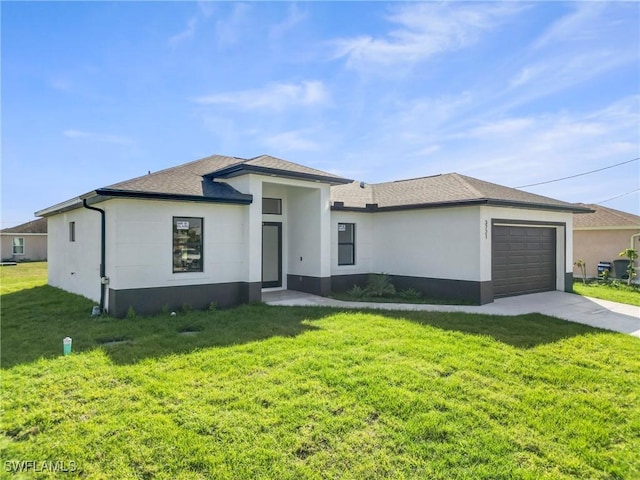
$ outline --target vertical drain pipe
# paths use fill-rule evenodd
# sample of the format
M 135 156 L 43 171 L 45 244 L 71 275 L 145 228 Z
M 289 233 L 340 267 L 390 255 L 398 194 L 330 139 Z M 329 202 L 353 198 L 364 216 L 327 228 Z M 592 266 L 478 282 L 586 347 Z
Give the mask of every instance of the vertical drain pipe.
M 101 252 L 100 275 L 100 311 L 102 314 L 105 310 L 105 299 L 106 277 L 105 273 L 106 251 L 106 228 L 105 211 L 88 205 L 86 199 L 83 199 L 83 206 L 87 209 L 96 211 L 101 214 Z

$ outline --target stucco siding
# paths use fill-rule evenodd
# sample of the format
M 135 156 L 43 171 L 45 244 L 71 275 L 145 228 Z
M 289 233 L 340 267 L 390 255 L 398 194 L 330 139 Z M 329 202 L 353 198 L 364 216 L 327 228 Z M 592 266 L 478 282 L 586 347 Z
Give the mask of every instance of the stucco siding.
M 289 241 L 288 262 L 287 273 L 292 275 L 313 276 L 320 277 L 322 257 L 321 235 L 322 233 L 321 198 L 320 190 L 295 188 L 289 187 L 289 212 L 288 237 Z
M 480 254 L 479 207 L 428 209 L 376 213 L 372 232 L 374 240 L 372 268 L 373 272 L 383 272 L 397 275 L 471 281 L 480 281 Z
M 96 301 L 100 300 L 100 214 L 81 208 L 64 213 L 48 217 L 48 249 L 49 253 L 48 264 L 48 284 L 81 295 Z M 70 241 L 69 232 L 69 222 L 75 222 L 75 241 Z
M 331 273 L 333 276 L 342 275 L 365 274 L 374 272 L 373 265 L 373 225 L 375 216 L 367 213 L 333 211 L 331 215 Z M 338 265 L 338 223 L 351 223 L 355 224 L 355 265 Z
M 574 230 L 573 235 L 573 261 L 580 259 L 584 260 L 586 264 L 586 272 L 588 277 L 598 277 L 597 265 L 601 261 L 611 262 L 621 259 L 618 254 L 631 246 L 630 240 L 632 235 L 640 233 L 640 229 L 634 230 Z M 579 268 L 573 267 L 574 277 L 581 277 L 581 273 Z M 634 248 L 640 249 L 640 237 L 635 237 Z
M 119 199 L 109 201 L 107 234 L 107 274 L 110 278 L 110 288 L 117 290 L 125 289 L 191 285 L 245 281 L 246 270 L 245 217 L 243 206 L 219 204 L 205 204 L 186 202 L 156 202 L 152 201 Z M 203 271 L 174 273 L 172 255 L 173 247 L 172 226 L 174 217 L 194 217 L 203 218 Z

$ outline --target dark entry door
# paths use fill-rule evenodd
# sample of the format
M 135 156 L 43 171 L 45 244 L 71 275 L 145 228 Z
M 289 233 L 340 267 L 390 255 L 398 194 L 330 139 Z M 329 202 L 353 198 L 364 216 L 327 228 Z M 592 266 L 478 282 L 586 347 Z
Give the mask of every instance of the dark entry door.
M 267 288 L 282 287 L 282 224 L 278 222 L 263 222 L 262 229 L 262 287 Z
M 512 226 L 493 226 L 492 278 L 495 298 L 546 291 L 556 290 L 556 228 Z

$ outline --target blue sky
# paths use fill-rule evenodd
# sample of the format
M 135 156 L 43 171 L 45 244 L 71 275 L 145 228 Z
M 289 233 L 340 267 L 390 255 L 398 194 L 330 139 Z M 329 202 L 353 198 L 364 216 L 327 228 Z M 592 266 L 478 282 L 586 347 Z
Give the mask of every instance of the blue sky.
M 100 187 L 216 153 L 247 158 L 267 154 L 371 183 L 453 172 L 515 187 L 577 174 L 640 157 L 640 5 L 636 2 L 508 2 L 504 3 L 270 2 L 2 2 L 2 228 L 32 219 L 33 212 Z M 636 190 L 604 205 L 640 214 L 640 162 L 636 161 L 600 172 L 525 190 L 573 202 L 596 203 Z

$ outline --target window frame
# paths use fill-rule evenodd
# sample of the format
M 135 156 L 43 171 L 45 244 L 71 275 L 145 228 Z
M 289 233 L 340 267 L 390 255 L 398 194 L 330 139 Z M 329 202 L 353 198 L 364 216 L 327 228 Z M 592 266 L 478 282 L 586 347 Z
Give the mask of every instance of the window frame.
M 70 221 L 69 224 L 69 242 L 75 242 L 76 240 L 76 222 L 74 221 Z
M 25 241 L 24 237 L 14 237 L 12 240 L 12 255 L 16 256 L 21 255 L 25 255 Z M 17 251 L 16 253 L 16 247 L 18 247 L 22 249 L 22 251 L 18 253 Z M 16 240 L 20 240 L 20 245 L 15 244 Z
M 338 266 L 351 266 L 356 264 L 356 223 L 350 222 L 339 222 L 338 225 L 338 255 L 337 253 Z M 351 242 L 340 242 L 340 229 L 342 225 L 351 226 Z M 351 246 L 351 262 L 342 262 L 340 256 L 340 246 Z
M 282 199 L 280 198 L 264 197 L 262 199 L 262 214 L 265 215 L 282 215 Z M 265 200 L 269 200 L 276 201 L 278 206 L 277 211 L 276 213 L 270 212 L 266 212 L 265 209 Z
M 172 273 L 202 273 L 204 270 L 204 217 L 172 216 Z M 200 230 L 198 243 L 193 241 L 189 242 L 176 243 L 176 235 L 178 231 L 178 227 L 177 222 L 182 221 L 190 222 L 194 220 L 199 221 L 199 228 Z M 194 256 L 190 263 L 187 263 L 189 254 L 187 253 L 185 258 L 185 251 L 193 248 L 198 245 L 197 251 Z M 176 261 L 176 252 L 178 251 L 181 246 L 182 252 L 178 254 L 183 265 L 177 268 Z M 193 229 L 190 225 L 186 230 L 189 231 Z M 191 268 L 193 264 L 197 264 L 197 268 Z M 196 259 L 195 255 L 198 255 L 197 259 L 197 263 L 193 261 Z M 187 264 L 186 269 L 184 264 Z

